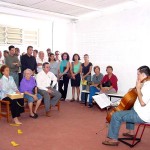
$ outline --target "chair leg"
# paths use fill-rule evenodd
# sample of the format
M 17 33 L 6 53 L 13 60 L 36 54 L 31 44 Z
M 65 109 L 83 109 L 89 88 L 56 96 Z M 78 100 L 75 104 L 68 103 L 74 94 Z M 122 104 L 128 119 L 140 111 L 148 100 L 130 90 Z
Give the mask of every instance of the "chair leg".
M 1 113 L 1 102 L 0 104 L 0 121 L 2 116 Z
M 6 104 L 6 108 L 7 114 L 6 112 L 7 117 L 6 115 L 7 119 L 8 124 L 10 121 L 10 105 L 8 104 Z
M 60 102 L 59 100 L 57 104 L 58 110 L 59 112 L 60 110 Z
M 135 138 L 119 138 L 118 140 L 123 143 L 131 147 L 133 147 L 138 143 L 141 141 L 143 135 L 146 125 L 147 124 L 139 124 L 137 130 L 136 129 L 136 133 L 134 137 Z M 143 128 L 139 137 L 138 139 L 137 136 L 139 132 L 140 127 L 142 127 L 143 125 Z M 131 144 L 125 141 L 128 140 L 132 141 Z

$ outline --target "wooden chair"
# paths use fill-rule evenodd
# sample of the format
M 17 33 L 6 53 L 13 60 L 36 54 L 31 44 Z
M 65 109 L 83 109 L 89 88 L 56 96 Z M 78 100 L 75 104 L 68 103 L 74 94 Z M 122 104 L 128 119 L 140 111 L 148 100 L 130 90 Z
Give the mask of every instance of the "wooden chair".
M 55 105 L 57 108 L 59 112 L 60 110 L 60 99 L 57 104 Z M 50 106 L 50 110 L 52 107 L 53 106 Z
M 131 147 L 133 147 L 140 142 L 141 142 L 142 137 L 145 130 L 146 125 L 147 126 L 150 126 L 150 123 L 142 123 L 138 125 L 135 136 L 132 138 L 119 138 L 118 140 L 123 143 Z M 138 138 L 138 135 L 140 131 L 141 133 Z M 140 128 L 142 128 L 141 132 L 140 129 Z M 132 142 L 127 142 L 127 141 L 131 141 Z
M 8 101 L 0 100 L 0 119 L 3 117 L 7 118 L 7 122 L 10 122 L 10 118 L 11 114 L 10 109 L 10 102 Z

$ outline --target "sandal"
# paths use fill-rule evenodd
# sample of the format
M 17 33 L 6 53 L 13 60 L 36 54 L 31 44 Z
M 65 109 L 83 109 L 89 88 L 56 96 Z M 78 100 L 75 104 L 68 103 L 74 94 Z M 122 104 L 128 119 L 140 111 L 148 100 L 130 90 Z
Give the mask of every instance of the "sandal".
M 119 144 L 119 142 L 107 141 L 103 141 L 102 144 L 110 146 L 118 146 Z
M 70 101 L 70 102 L 74 102 L 75 100 L 73 97 Z
M 38 114 L 33 112 L 36 117 L 38 117 Z
M 121 135 L 132 138 L 135 136 L 128 133 L 124 133 Z

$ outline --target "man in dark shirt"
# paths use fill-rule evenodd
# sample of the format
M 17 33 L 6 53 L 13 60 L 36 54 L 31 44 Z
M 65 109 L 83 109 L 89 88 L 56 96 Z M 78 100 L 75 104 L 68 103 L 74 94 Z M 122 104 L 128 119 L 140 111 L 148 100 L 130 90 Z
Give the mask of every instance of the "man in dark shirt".
M 21 71 L 23 74 L 24 70 L 28 69 L 27 68 L 32 70 L 34 72 L 32 73 L 37 73 L 37 65 L 36 60 L 34 56 L 32 56 L 33 51 L 33 47 L 32 46 L 28 46 L 27 49 L 27 54 L 23 55 L 21 58 Z

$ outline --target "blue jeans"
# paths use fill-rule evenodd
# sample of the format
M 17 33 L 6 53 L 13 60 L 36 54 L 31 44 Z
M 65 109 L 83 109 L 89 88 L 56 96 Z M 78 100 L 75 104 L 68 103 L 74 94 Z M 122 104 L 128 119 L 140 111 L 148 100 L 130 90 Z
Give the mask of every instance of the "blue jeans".
M 109 127 L 108 133 L 108 137 L 114 139 L 116 139 L 117 141 L 118 137 L 120 128 L 122 122 L 126 122 L 126 129 L 133 130 L 134 130 L 134 123 L 145 123 L 138 115 L 133 108 L 131 110 L 121 111 L 119 111 L 113 114 L 111 120 Z
M 85 99 L 86 97 L 84 92 L 82 92 L 81 95 L 81 102 L 85 102 Z M 91 76 L 90 75 L 86 77 L 85 80 L 90 81 L 91 81 Z M 86 90 L 87 85 L 86 87 L 86 85 L 82 85 L 82 90 Z
M 92 96 L 94 96 L 96 92 L 100 92 L 100 90 L 99 90 L 95 87 L 94 86 L 90 86 L 90 90 L 89 99 L 89 104 L 92 105 L 92 100 L 93 100 Z

